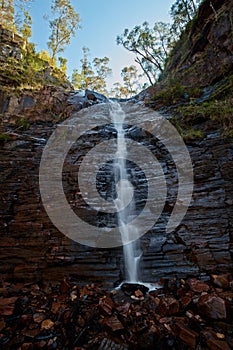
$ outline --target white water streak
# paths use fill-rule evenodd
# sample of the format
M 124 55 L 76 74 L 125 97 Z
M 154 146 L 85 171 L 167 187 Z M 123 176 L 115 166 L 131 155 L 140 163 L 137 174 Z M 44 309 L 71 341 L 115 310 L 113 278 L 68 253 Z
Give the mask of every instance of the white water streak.
M 116 186 L 117 192 L 117 199 L 115 200 L 115 204 L 118 211 L 118 222 L 122 240 L 123 247 L 125 268 L 126 281 L 134 283 L 139 281 L 139 264 L 141 253 L 138 246 L 138 241 L 133 242 L 126 244 L 129 240 L 129 227 L 127 224 L 127 219 L 131 216 L 135 214 L 134 190 L 132 184 L 128 180 L 126 164 L 127 156 L 127 150 L 123 126 L 125 118 L 125 114 L 118 102 L 112 102 L 110 106 L 111 111 L 110 113 L 114 126 L 117 131 L 117 150 L 115 156 L 115 176 L 117 184 Z M 130 204 L 128 207 L 129 199 L 131 198 Z M 132 228 L 136 231 L 137 227 Z

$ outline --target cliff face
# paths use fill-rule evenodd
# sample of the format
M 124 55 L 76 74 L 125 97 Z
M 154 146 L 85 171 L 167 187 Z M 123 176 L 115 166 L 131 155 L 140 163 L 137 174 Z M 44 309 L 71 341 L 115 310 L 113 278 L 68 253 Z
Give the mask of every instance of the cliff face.
M 3 91 L 0 97 L 1 128 L 0 141 L 0 232 L 1 236 L 0 253 L 1 272 L 3 280 L 59 280 L 68 275 L 75 275 L 78 279 L 87 282 L 98 281 L 110 286 L 122 277 L 123 267 L 122 248 L 109 250 L 88 248 L 72 241 L 63 235 L 53 226 L 42 205 L 39 188 L 39 169 L 41 156 L 46 143 L 60 118 L 68 116 L 82 108 L 97 103 L 98 98 L 90 92 L 83 96 L 78 93 L 69 93 L 62 87 L 46 86 L 38 91 L 21 93 L 19 96 Z M 188 146 L 194 168 L 194 191 L 192 203 L 181 225 L 170 235 L 166 235 L 163 220 L 140 240 L 143 252 L 141 262 L 144 281 L 150 282 L 160 277 L 169 276 L 186 277 L 192 275 L 204 275 L 211 272 L 226 272 L 232 269 L 233 218 L 233 144 L 231 139 L 222 138 L 220 132 L 199 118 L 198 123 L 202 125 L 203 139 L 189 141 Z M 188 87 L 205 87 L 231 74 L 233 57 L 232 46 L 232 1 L 212 0 L 212 8 L 209 1 L 205 1 L 201 6 L 196 19 L 177 45 L 167 66 L 167 75 Z M 18 37 L 6 36 L 0 57 L 3 63 L 12 51 L 12 58 L 20 62 L 23 51 L 23 44 Z M 78 169 L 71 156 L 69 165 L 70 173 L 66 176 L 68 193 L 72 193 L 75 181 L 74 175 Z M 88 141 L 93 147 L 101 140 L 92 133 Z M 77 159 L 87 152 L 84 143 L 77 150 Z M 149 98 L 156 93 L 157 87 L 148 88 Z M 11 85 L 12 80 L 6 80 L 6 75 L 2 82 L 6 85 Z M 167 181 L 172 184 L 175 179 L 171 176 Z M 171 160 L 164 159 L 165 164 Z
M 81 281 L 96 281 L 112 286 L 114 282 L 120 280 L 123 272 L 123 259 L 122 248 L 116 249 L 94 249 L 75 243 L 60 233 L 52 224 L 43 207 L 40 196 L 39 183 L 39 169 L 41 156 L 48 138 L 56 127 L 55 123 L 38 120 L 32 122 L 30 128 L 24 132 L 21 128 L 15 133 L 8 133 L 9 139 L 1 145 L 0 168 L 0 188 L 1 198 L 0 213 L 1 217 L 0 224 L 1 239 L 0 252 L 1 272 L 3 279 L 28 281 L 39 280 L 60 280 L 63 276 L 74 275 Z M 232 268 L 231 256 L 232 252 L 233 233 L 232 228 L 233 206 L 232 200 L 233 196 L 232 178 L 233 174 L 233 149 L 231 140 L 223 139 L 219 133 L 208 131 L 204 140 L 190 142 L 188 146 L 194 168 L 194 190 L 192 202 L 187 214 L 182 223 L 172 234 L 167 235 L 165 229 L 166 223 L 162 217 L 155 227 L 140 240 L 143 252 L 141 263 L 143 270 L 143 280 L 150 282 L 156 280 L 160 277 L 169 276 L 185 277 L 194 275 L 198 276 L 215 271 L 226 272 Z M 73 197 L 77 191 L 76 182 L 77 165 L 71 153 L 66 160 L 68 166 L 64 176 L 64 187 L 67 195 Z M 90 133 L 88 140 L 88 146 L 95 147 L 105 136 L 101 130 L 100 133 Z M 87 146 L 85 142 L 81 142 L 75 149 L 75 159 L 80 159 L 87 151 Z M 176 179 L 173 173 L 167 175 L 167 181 L 173 189 Z M 87 220 L 92 220 L 93 212 L 88 210 L 84 213 Z M 163 160 L 164 164 L 170 164 L 169 153 Z M 169 216 L 169 208 L 165 209 L 165 214 Z M 139 135 L 138 142 L 143 143 Z M 154 145 L 154 153 L 158 152 Z
M 202 3 L 196 16 L 183 34 L 180 40 L 176 45 L 167 64 L 165 75 L 175 79 L 184 85 L 194 87 L 205 87 L 214 83 L 227 76 L 233 69 L 233 0 L 207 0 Z

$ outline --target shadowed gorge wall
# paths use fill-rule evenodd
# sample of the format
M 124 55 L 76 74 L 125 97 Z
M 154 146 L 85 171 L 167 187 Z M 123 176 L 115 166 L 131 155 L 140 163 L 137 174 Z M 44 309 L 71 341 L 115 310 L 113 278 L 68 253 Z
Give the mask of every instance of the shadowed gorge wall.
M 102 281 L 107 285 L 111 285 L 121 278 L 123 266 L 122 249 L 95 249 L 80 245 L 70 240 L 56 230 L 42 206 L 39 189 L 39 165 L 42 152 L 48 138 L 55 126 L 52 122 L 37 121 L 32 124 L 29 130 L 10 135 L 10 139 L 1 144 L 0 171 L 1 213 L 1 245 L 0 249 L 1 263 L 1 273 L 4 279 L 21 279 L 28 281 L 39 279 L 58 279 L 65 275 L 74 274 L 81 280 Z M 161 219 L 156 226 L 141 239 L 141 244 L 143 251 L 141 262 L 144 281 L 151 281 L 163 276 L 181 276 L 198 275 L 202 272 L 219 271 L 228 271 L 232 266 L 231 254 L 232 242 L 233 187 L 232 183 L 233 169 L 233 145 L 231 140 L 221 138 L 218 133 L 207 132 L 205 139 L 195 142 L 191 142 L 188 146 L 194 167 L 194 189 L 193 200 L 186 216 L 179 227 L 171 235 L 165 235 L 165 223 Z M 67 190 L 73 191 L 72 182 L 72 175 L 76 170 L 76 165 L 68 160 L 69 170 Z M 93 145 L 97 142 L 96 135 L 92 134 L 88 143 Z M 76 157 L 84 153 L 81 146 Z M 172 184 L 175 180 L 171 177 L 168 181 Z

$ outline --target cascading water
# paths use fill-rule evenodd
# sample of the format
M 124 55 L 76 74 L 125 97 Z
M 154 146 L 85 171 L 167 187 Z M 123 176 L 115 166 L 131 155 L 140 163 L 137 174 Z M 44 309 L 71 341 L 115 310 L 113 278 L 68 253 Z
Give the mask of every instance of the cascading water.
M 127 244 L 129 236 L 129 227 L 126 222 L 135 215 L 135 211 L 134 190 L 132 185 L 128 180 L 126 161 L 127 157 L 127 148 L 124 129 L 123 125 L 125 120 L 125 114 L 118 102 L 111 102 L 110 107 L 110 113 L 114 126 L 117 131 L 117 150 L 115 156 L 114 166 L 115 170 L 115 178 L 117 197 L 115 203 L 118 214 L 118 223 L 123 246 L 126 280 L 131 283 L 135 283 L 139 281 L 139 262 L 141 254 L 139 247 L 139 242 L 135 241 Z M 133 231 L 137 231 L 137 227 L 133 227 Z

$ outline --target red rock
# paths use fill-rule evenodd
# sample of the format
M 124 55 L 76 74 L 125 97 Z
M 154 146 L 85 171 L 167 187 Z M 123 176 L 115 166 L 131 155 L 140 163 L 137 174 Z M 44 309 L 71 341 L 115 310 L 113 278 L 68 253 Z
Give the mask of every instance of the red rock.
M 166 296 L 161 299 L 158 306 L 158 311 L 159 313 L 162 317 L 167 316 L 173 315 L 179 312 L 179 303 L 175 298 L 168 296 Z
M 192 348 L 196 348 L 196 344 L 198 333 L 192 330 L 180 323 L 177 323 L 174 328 L 175 330 L 175 332 L 182 341 L 186 344 Z
M 45 321 L 46 316 L 44 314 L 40 313 L 37 313 L 33 315 L 33 321 L 37 323 L 41 323 L 44 319 Z
M 219 296 L 224 299 L 230 302 L 230 304 L 233 299 L 233 292 L 231 291 L 221 291 L 223 292 L 219 292 L 218 295 Z
M 171 317 L 167 318 L 169 317 L 163 317 L 161 318 L 160 316 L 159 321 L 159 323 L 163 324 L 168 323 L 173 319 Z
M 176 293 L 177 297 L 180 297 L 178 298 L 185 296 L 187 292 L 187 290 L 185 286 L 183 285 L 182 287 L 178 289 Z
M 140 297 L 134 296 L 136 295 L 131 295 L 131 299 L 137 301 L 143 301 L 145 299 L 144 296 Z
M 62 304 L 59 302 L 53 302 L 52 304 L 51 311 L 53 314 L 57 314 L 62 307 Z
M 5 326 L 5 322 L 4 319 L 1 319 L 0 322 L 0 333 Z
M 134 293 L 135 296 L 138 297 L 144 297 L 144 295 L 140 290 L 136 290 Z
M 104 297 L 99 300 L 99 306 L 100 310 L 103 314 L 108 315 L 110 316 L 112 313 L 112 311 L 114 304 L 111 298 L 107 297 Z
M 184 308 L 188 307 L 191 302 L 192 302 L 192 298 L 189 296 L 185 296 L 181 298 L 180 301 L 181 304 L 183 308 Z
M 77 323 L 80 327 L 84 327 L 85 325 L 85 321 L 80 314 L 79 316 L 78 314 Z
M 225 335 L 222 333 L 216 333 L 217 338 L 220 339 L 225 339 Z
M 103 323 L 114 332 L 124 330 L 124 326 L 122 324 L 116 316 L 112 316 L 111 318 L 105 319 Z
M 63 293 L 67 293 L 70 287 L 69 283 L 65 280 L 63 280 L 60 286 L 60 292 Z
M 214 285 L 221 288 L 225 289 L 229 288 L 229 275 L 227 274 L 223 275 L 211 275 L 211 279 Z
M 210 289 L 209 285 L 199 280 L 192 278 L 194 279 L 190 279 L 188 283 L 189 283 L 190 288 L 192 291 L 197 293 L 208 292 Z
M 16 302 L 18 298 L 16 297 L 12 297 L 10 298 L 0 298 L 0 314 L 3 316 L 8 316 L 12 315 L 14 311 L 15 303 Z
M 32 319 L 32 315 L 24 314 L 22 316 L 21 314 L 20 320 L 22 324 L 27 324 L 31 323 Z
M 127 317 L 127 315 L 129 311 L 130 307 L 130 303 L 128 303 L 130 302 L 126 303 L 122 305 L 116 307 L 117 312 L 120 314 L 121 314 L 121 316 Z
M 20 349 L 23 350 L 30 350 L 32 348 L 33 344 L 31 343 L 24 343 Z
M 54 322 L 49 319 L 47 319 L 43 321 L 41 325 L 41 329 L 45 329 L 48 330 L 50 329 L 54 326 Z
M 199 313 L 203 316 L 208 318 L 217 319 L 226 319 L 226 313 L 227 315 L 225 301 L 221 298 L 217 296 L 213 295 L 204 295 L 199 298 L 197 305 Z
M 210 350 L 230 350 L 230 348 L 227 342 L 226 341 L 222 341 L 213 339 L 208 339 L 206 342 Z
M 26 336 L 26 337 L 33 338 L 37 336 L 40 332 L 40 329 L 23 329 L 22 332 L 22 334 Z

